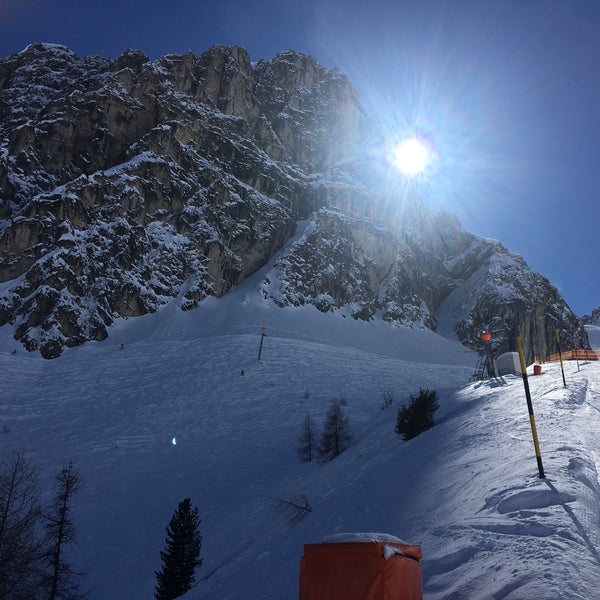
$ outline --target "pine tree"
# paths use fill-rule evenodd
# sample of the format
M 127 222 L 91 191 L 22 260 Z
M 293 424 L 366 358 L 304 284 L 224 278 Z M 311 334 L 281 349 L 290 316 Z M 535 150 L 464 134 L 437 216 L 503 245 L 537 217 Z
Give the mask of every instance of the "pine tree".
M 158 600 L 174 600 L 190 590 L 195 584 L 195 569 L 201 565 L 203 560 L 199 558 L 201 547 L 201 539 L 199 527 L 200 521 L 197 508 L 191 508 L 191 499 L 187 498 L 180 502 L 167 527 L 166 548 L 159 553 L 162 561 L 162 568 L 160 572 L 156 572 L 157 583 L 154 596 Z
M 343 409 L 344 400 L 334 400 L 331 405 L 327 413 L 318 449 L 319 456 L 322 462 L 331 461 L 348 448 L 351 440 L 350 426 L 348 418 Z
M 37 482 L 37 471 L 21 451 L 17 451 L 2 461 L 0 473 L 0 598 L 7 600 L 29 600 L 36 597 L 39 582 L 38 577 L 41 545 L 39 540 L 38 527 L 41 515 Z
M 79 475 L 70 461 L 56 476 L 56 496 L 48 512 L 43 513 L 44 526 L 46 531 L 46 540 L 44 556 L 45 567 L 43 581 L 49 600 L 74 600 L 84 597 L 78 592 L 77 585 L 74 580 L 75 573 L 64 557 L 65 546 L 74 542 L 76 535 L 75 528 L 69 516 L 72 500 L 80 487 Z
M 302 462 L 309 462 L 313 460 L 316 448 L 316 430 L 314 420 L 307 414 L 303 422 L 301 431 L 298 437 L 298 445 L 297 449 L 299 457 Z
M 419 395 L 415 397 L 411 395 L 411 400 L 408 405 L 404 405 L 399 408 L 397 415 L 396 432 L 402 435 L 404 440 L 409 440 L 430 428 L 434 426 L 433 413 L 438 410 L 439 406 L 436 390 L 420 389 Z

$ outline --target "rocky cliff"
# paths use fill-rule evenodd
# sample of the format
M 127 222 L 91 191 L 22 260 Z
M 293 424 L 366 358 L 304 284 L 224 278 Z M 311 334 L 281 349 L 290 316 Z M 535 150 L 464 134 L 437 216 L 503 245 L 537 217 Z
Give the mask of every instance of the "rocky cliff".
M 422 203 L 389 183 L 369 151 L 379 139 L 347 78 L 336 70 L 323 68 L 310 57 L 290 51 L 252 65 L 244 48 L 216 46 L 203 54 L 171 55 L 152 61 L 138 51 L 127 51 L 114 61 L 99 57 L 80 58 L 61 45 L 33 44 L 20 53 L 0 60 L 0 326 L 13 327 L 15 337 L 29 350 L 39 349 L 45 357 L 57 357 L 63 348 L 106 337 L 115 318 L 142 315 L 174 300 L 185 310 L 199 307 L 204 297 L 222 295 L 275 257 L 275 265 L 263 281 L 263 295 L 281 306 L 312 303 L 321 311 L 345 309 L 357 319 L 381 318 L 395 325 L 439 328 L 475 347 L 482 327 L 497 331 L 498 349 L 511 348 L 516 334 L 523 336 L 531 356 L 552 353 L 554 329 L 560 327 L 565 345 L 588 345 L 585 331 L 550 283 L 497 243 L 463 231 L 454 216 L 434 214 Z M 279 251 L 298 229 L 298 239 L 284 252 Z
M 600 306 L 592 311 L 590 315 L 584 315 L 581 319 L 584 324 L 596 325 L 600 325 Z

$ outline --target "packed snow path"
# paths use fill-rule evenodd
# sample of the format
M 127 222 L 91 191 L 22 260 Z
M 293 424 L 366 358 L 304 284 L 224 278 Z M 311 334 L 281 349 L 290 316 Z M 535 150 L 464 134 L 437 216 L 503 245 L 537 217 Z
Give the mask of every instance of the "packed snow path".
M 558 365 L 545 365 L 543 376 L 529 378 L 546 477 L 539 478 L 523 389 L 519 378 L 506 378 L 506 383 L 486 382 L 471 387 L 488 388 L 466 418 L 461 418 L 451 439 L 444 439 L 444 447 L 438 449 L 446 465 L 431 469 L 449 483 L 445 488 L 439 479 L 424 491 L 434 495 L 437 488 L 439 505 L 434 501 L 418 514 L 427 518 L 425 546 L 441 548 L 425 562 L 426 597 L 431 599 L 488 597 L 493 599 L 534 597 L 547 599 L 592 598 L 600 575 L 599 537 L 600 505 L 597 450 L 600 446 L 600 374 L 598 364 L 586 363 L 580 372 L 573 372 L 574 363 L 568 363 L 568 388 L 563 387 Z M 467 386 L 459 395 L 470 398 L 473 390 Z

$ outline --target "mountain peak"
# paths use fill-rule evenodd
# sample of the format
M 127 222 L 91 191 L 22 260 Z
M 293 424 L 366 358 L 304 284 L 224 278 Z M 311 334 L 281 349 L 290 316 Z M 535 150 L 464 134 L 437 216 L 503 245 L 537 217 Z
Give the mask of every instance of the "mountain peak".
M 75 53 L 70 50 L 67 46 L 61 44 L 38 42 L 30 44 L 18 54 L 36 57 L 46 54 L 53 54 L 76 57 Z
M 529 356 L 551 354 L 556 322 L 563 328 L 566 343 L 586 346 L 585 332 L 553 287 L 499 244 L 464 232 L 454 217 L 434 214 L 418 198 L 399 198 L 395 187 L 373 176 L 378 169 L 366 151 L 379 138 L 346 77 L 317 63 L 311 56 L 289 50 L 253 66 L 245 48 L 216 46 L 201 54 L 168 55 L 152 62 L 140 51 L 127 49 L 114 61 L 99 58 L 80 60 L 64 46 L 33 44 L 21 54 L 0 61 L 0 325 L 10 328 L 28 350 L 40 350 L 45 357 L 57 356 L 63 348 L 106 337 L 115 319 L 150 313 L 174 301 L 184 310 L 199 309 L 208 296 L 222 297 L 243 280 L 269 265 L 260 293 L 281 306 L 312 304 L 323 311 L 343 311 L 355 319 L 380 319 L 392 326 L 441 328 L 472 347 L 477 347 L 479 330 L 495 328 L 499 350 L 510 347 L 519 333 L 525 338 Z

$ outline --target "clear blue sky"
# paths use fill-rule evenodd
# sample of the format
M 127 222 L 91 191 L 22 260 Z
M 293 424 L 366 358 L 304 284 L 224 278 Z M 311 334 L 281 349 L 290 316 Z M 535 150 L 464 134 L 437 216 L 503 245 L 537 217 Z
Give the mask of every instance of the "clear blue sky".
M 531 267 L 548 277 L 579 316 L 600 305 L 599 259 L 600 187 L 600 2 L 593 0 L 369 0 L 310 0 L 285 2 L 233 0 L 114 1 L 56 0 L 0 0 L 0 56 L 16 53 L 33 41 L 62 43 L 81 56 L 96 54 L 114 58 L 126 48 L 138 48 L 154 59 L 167 53 L 202 52 L 216 43 L 245 46 L 254 61 L 291 48 L 311 55 L 327 67 L 338 67 L 350 77 L 369 112 L 390 131 L 415 130 L 429 139 L 438 156 L 438 168 L 422 192 L 434 207 L 456 213 L 466 230 L 500 240 L 508 249 L 522 255 Z

